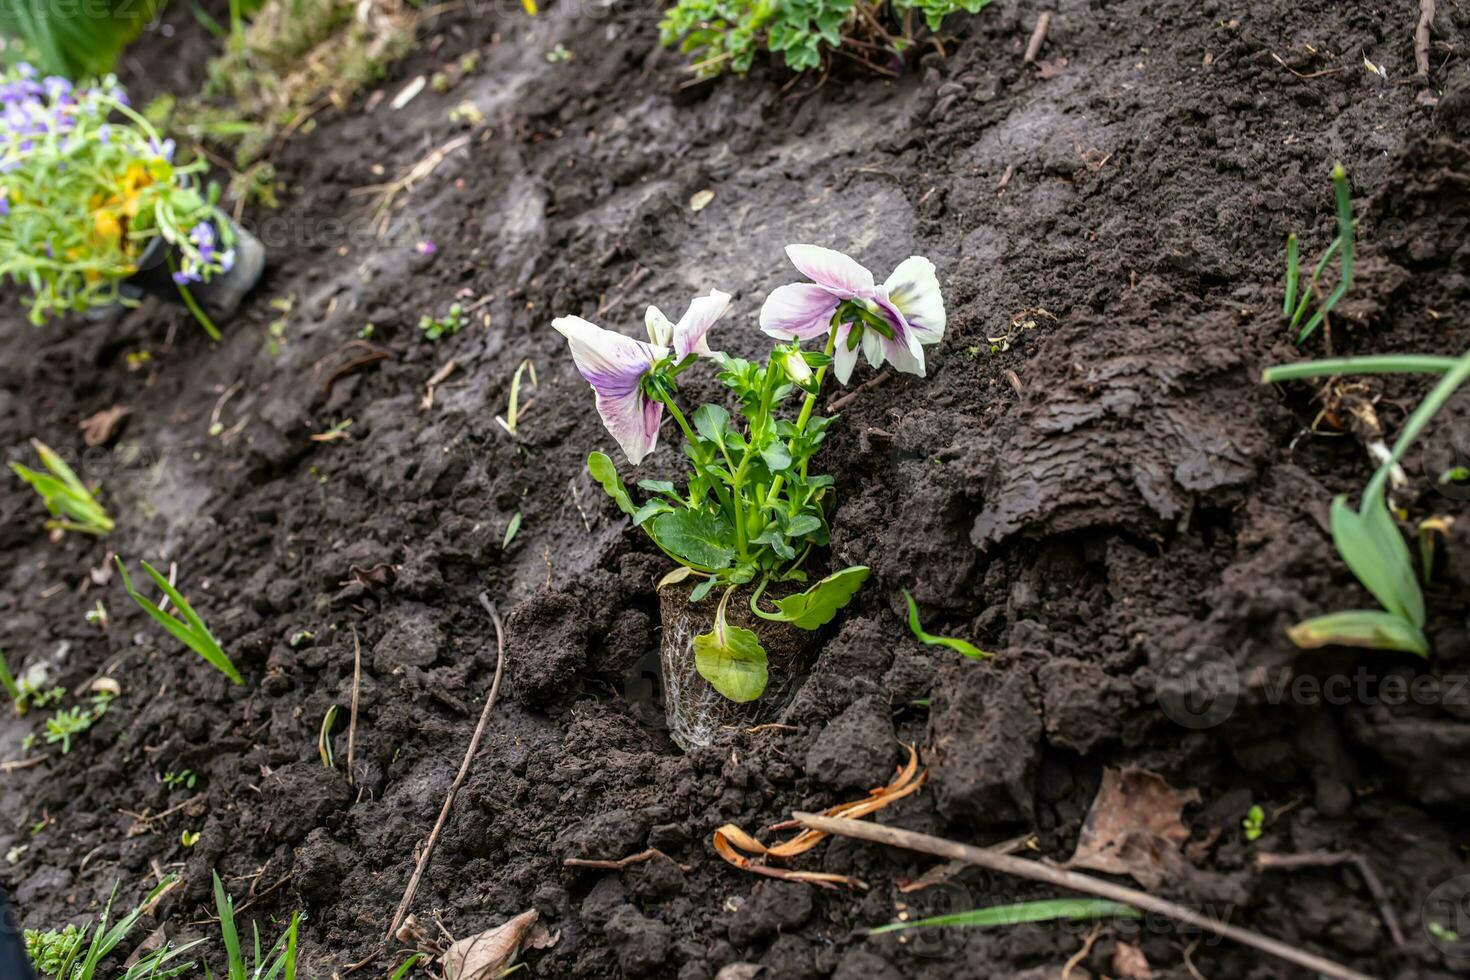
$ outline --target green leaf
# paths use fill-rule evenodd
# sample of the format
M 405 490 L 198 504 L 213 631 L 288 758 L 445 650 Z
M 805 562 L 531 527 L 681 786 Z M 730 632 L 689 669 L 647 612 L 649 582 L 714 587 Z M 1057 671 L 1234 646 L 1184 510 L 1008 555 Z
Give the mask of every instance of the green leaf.
M 769 546 L 779 558 L 788 561 L 796 559 L 796 551 L 787 540 L 785 534 L 778 528 L 772 527 L 751 540 L 749 544 L 756 545 L 764 544 Z
M 658 543 L 676 557 L 699 569 L 716 569 L 729 567 L 735 555 L 733 528 L 723 516 L 684 509 L 662 514 L 652 522 L 650 532 Z
M 972 659 L 988 659 L 991 655 L 965 640 L 956 638 L 937 636 L 924 631 L 920 623 L 917 604 L 906 588 L 903 592 L 908 608 L 908 620 L 910 629 L 914 636 L 924 644 L 944 646 Z
M 691 591 L 689 600 L 692 604 L 696 604 L 704 600 L 717 583 L 716 578 L 710 577 L 697 584 Z
M 671 481 L 645 479 L 638 482 L 639 488 L 651 493 L 657 493 L 669 495 L 677 495 L 675 484 Z
M 729 413 L 721 406 L 710 404 L 700 406 L 694 413 L 692 421 L 695 429 L 702 437 L 717 445 L 723 445 L 730 418 Z
M 786 446 L 780 442 L 772 442 L 760 451 L 760 455 L 772 473 L 779 473 L 789 468 L 792 463 L 792 457 Z
M 1310 649 L 1331 645 L 1338 645 L 1409 652 L 1428 658 L 1428 642 L 1418 627 L 1391 613 L 1378 610 L 1357 610 L 1334 613 L 1307 620 L 1290 628 L 1287 634 L 1299 648 Z
M 675 509 L 662 499 L 652 499 L 643 504 L 633 516 L 632 522 L 635 527 L 643 525 L 647 521 L 658 514 L 671 512 Z
M 1340 554 L 1358 579 L 1388 611 L 1421 629 L 1425 619 L 1423 597 L 1414 572 L 1412 558 L 1405 542 L 1381 498 L 1365 500 L 1365 511 L 1355 511 L 1348 505 L 1345 496 L 1339 496 L 1332 501 L 1331 524 L 1333 540 Z
M 730 700 L 743 703 L 755 700 L 764 692 L 768 679 L 767 656 L 755 633 L 750 630 L 728 624 L 725 617 L 725 606 L 730 594 L 728 590 L 717 611 L 714 627 L 711 632 L 695 636 L 693 643 L 697 671 L 719 693 Z
M 611 459 L 602 452 L 594 451 L 589 456 L 587 462 L 588 472 L 602 487 L 624 513 L 633 517 L 637 510 Z
M 816 630 L 830 622 L 839 610 L 849 602 L 869 576 L 871 570 L 866 566 L 852 566 L 820 580 L 803 592 L 774 601 L 780 612 L 775 615 L 756 608 L 757 614 L 769 620 L 788 622 L 801 629 Z
M 802 514 L 792 519 L 788 524 L 786 530 L 787 536 L 791 538 L 801 538 L 822 528 L 822 520 L 810 514 Z
M 1087 898 L 1065 898 L 989 907 L 912 921 L 897 922 L 869 930 L 869 935 L 873 935 L 921 927 L 948 926 L 1002 926 L 1061 919 L 1080 920 L 1117 917 L 1136 918 L 1140 915 L 1139 911 L 1127 905 L 1106 900 Z

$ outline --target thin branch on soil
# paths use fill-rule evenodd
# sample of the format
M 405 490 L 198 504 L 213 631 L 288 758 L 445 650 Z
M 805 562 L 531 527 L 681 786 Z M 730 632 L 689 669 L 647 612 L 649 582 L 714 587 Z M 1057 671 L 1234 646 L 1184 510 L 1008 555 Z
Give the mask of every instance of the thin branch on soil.
M 8 774 L 14 772 L 30 768 L 45 762 L 49 757 L 48 753 L 43 755 L 32 757 L 27 759 L 15 760 L 0 763 L 0 773 Z
M 1255 856 L 1255 865 L 1262 870 L 1293 870 L 1301 868 L 1333 867 L 1343 865 L 1351 865 L 1357 869 L 1378 906 L 1380 915 L 1395 945 L 1401 947 L 1405 945 L 1405 938 L 1397 916 L 1390 905 L 1387 891 L 1371 866 L 1363 856 L 1349 852 L 1341 853 L 1312 852 L 1299 854 L 1260 853 Z
M 378 232 L 379 238 L 386 232 L 392 204 L 399 194 L 405 192 L 411 193 L 416 183 L 428 177 L 450 154 L 466 145 L 470 141 L 471 135 L 463 135 L 451 140 L 432 151 L 402 174 L 399 178 L 390 182 L 351 189 L 348 193 L 353 196 L 369 194 L 377 195 L 374 211 L 381 218 Z
M 649 848 L 641 852 L 616 860 L 565 858 L 562 866 L 567 867 L 609 870 L 623 870 L 632 865 L 645 862 L 656 857 L 668 857 L 663 852 L 655 848 Z M 691 870 L 691 865 L 679 864 L 680 869 L 687 873 Z
M 1297 77 L 1303 79 L 1313 79 L 1341 72 L 1346 70 L 1346 66 L 1343 66 L 1306 73 L 1301 72 L 1291 67 L 1287 62 L 1274 52 L 1272 52 L 1272 57 L 1283 67 Z
M 1041 12 L 1038 17 L 1037 21 L 1024 53 L 1023 63 L 1029 64 L 1035 61 L 1045 41 L 1052 18 L 1051 12 Z
M 352 629 L 354 644 L 354 671 L 351 697 L 346 766 L 349 785 L 355 785 L 354 765 L 355 753 L 355 739 L 358 717 L 361 674 L 361 654 L 360 641 L 354 625 Z
M 1061 975 L 1061 980 L 1069 980 L 1072 972 L 1087 956 L 1091 951 L 1096 941 L 1103 931 L 1103 923 L 1097 922 L 1084 938 L 1082 947 L 1065 962 Z
M 490 691 L 459 771 L 449 789 L 437 820 L 420 854 L 415 868 L 396 911 L 384 942 L 391 941 L 404 921 L 451 809 L 457 792 L 466 779 L 495 704 L 503 672 L 504 660 L 504 631 L 499 612 L 483 591 L 479 596 L 480 602 L 492 619 L 496 632 L 497 664 Z
M 152 831 L 152 825 L 169 817 L 196 802 L 204 799 L 205 794 L 201 793 L 187 799 L 180 803 L 157 814 L 142 814 L 120 808 L 119 813 L 133 818 L 136 824 L 127 831 L 128 838 Z
M 847 405 L 860 394 L 866 391 L 880 386 L 892 378 L 892 373 L 886 369 L 847 393 L 829 402 L 826 408 L 827 413 L 836 412 Z
M 1420 0 L 1420 15 L 1414 34 L 1414 50 L 1417 75 L 1427 83 L 1430 73 L 1429 53 L 1430 49 L 1430 30 L 1436 11 L 1435 0 Z
M 1324 958 L 1274 939 L 1230 925 L 1191 909 L 1138 890 L 1039 862 L 1001 854 L 937 837 L 863 821 L 796 812 L 792 816 L 809 829 L 964 861 L 994 872 L 1016 876 L 1122 903 L 1146 912 L 1157 914 L 1234 941 L 1320 974 L 1340 980 L 1371 980 L 1367 976 Z

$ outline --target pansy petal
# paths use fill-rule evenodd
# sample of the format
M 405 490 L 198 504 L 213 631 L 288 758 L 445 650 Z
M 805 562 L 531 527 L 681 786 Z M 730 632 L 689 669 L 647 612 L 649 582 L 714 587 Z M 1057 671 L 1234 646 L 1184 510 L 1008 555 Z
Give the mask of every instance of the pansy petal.
M 886 346 L 905 349 L 922 364 L 923 358 L 922 346 L 917 332 L 897 306 L 884 296 L 880 295 L 875 302 L 879 312 L 889 323 L 893 336 Z
M 921 377 L 925 375 L 925 365 L 922 347 L 918 347 L 916 352 L 907 345 L 896 339 L 879 338 L 887 361 L 899 372 L 913 374 Z
M 655 306 L 651 305 L 646 309 L 645 320 L 645 325 L 651 344 L 666 346 L 671 344 L 674 331 L 674 324 Z
M 699 297 L 693 300 L 688 309 L 673 329 L 673 345 L 676 356 L 680 361 L 691 354 L 707 355 L 711 353 L 706 337 L 714 322 L 727 311 L 731 300 L 730 294 L 712 289 L 708 296 Z
M 771 292 L 762 307 L 759 318 L 761 328 L 766 334 L 779 339 L 810 339 L 824 336 L 829 332 L 831 320 L 840 300 L 822 287 L 808 283 L 781 286 Z
M 596 389 L 596 406 L 605 426 L 633 465 L 637 465 L 655 450 L 664 405 L 649 399 L 636 384 L 630 391 L 619 394 Z
M 667 348 L 648 344 L 599 327 L 580 317 L 567 316 L 554 319 L 553 327 L 567 339 L 578 370 L 595 389 L 619 392 L 634 387 L 654 362 L 668 353 Z
M 635 465 L 654 450 L 663 407 L 645 396 L 639 383 L 655 361 L 667 354 L 667 348 L 647 344 L 601 328 L 579 317 L 569 316 L 553 320 L 553 327 L 567 338 L 578 370 L 595 390 L 597 409 L 605 425 L 628 457 Z
M 884 284 L 888 300 L 902 313 L 922 344 L 932 344 L 941 340 L 946 324 L 946 313 L 934 265 L 927 258 L 912 256 L 899 265 Z
M 871 272 L 847 255 L 832 249 L 813 245 L 793 244 L 786 247 L 786 253 L 796 268 L 814 282 L 842 298 L 866 299 L 875 296 L 876 284 Z
M 839 329 L 833 354 L 833 363 L 832 367 L 834 375 L 840 384 L 846 385 L 857 362 L 859 355 L 859 351 L 856 346 L 849 348 L 848 339 L 850 328 L 845 325 Z

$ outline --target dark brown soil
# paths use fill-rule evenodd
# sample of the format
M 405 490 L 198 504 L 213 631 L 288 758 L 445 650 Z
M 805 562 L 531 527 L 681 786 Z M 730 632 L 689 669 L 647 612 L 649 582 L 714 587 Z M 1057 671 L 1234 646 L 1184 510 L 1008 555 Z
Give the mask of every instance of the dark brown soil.
M 71 692 L 111 675 L 125 693 L 69 754 L 2 777 L 0 849 L 28 845 L 0 874 L 28 927 L 91 916 L 116 883 L 137 899 L 162 868 L 185 875 L 157 916 L 176 940 L 209 933 L 211 868 L 271 931 L 302 908 L 308 974 L 340 976 L 380 941 L 467 744 L 497 660 L 481 592 L 508 612 L 508 682 L 414 908 L 463 936 L 535 907 L 560 941 L 527 957 L 534 977 L 705 979 L 741 960 L 779 978 L 1056 977 L 1091 929 L 1087 922 L 868 938 L 864 929 L 909 915 L 1046 897 L 1045 889 L 974 873 L 911 895 L 896 890 L 931 862 L 842 840 L 823 845 L 802 866 L 862 877 L 869 892 L 829 893 L 740 873 L 712 852 L 710 832 L 729 821 L 754 832 L 794 810 L 823 808 L 887 780 L 906 740 L 924 748 L 929 784 L 876 819 L 982 844 L 1033 831 L 1041 856 L 1067 858 L 1105 768 L 1139 764 L 1199 793 L 1190 868 L 1160 892 L 1382 977 L 1447 977 L 1467 969 L 1426 931 L 1430 890 L 1470 871 L 1469 516 L 1456 488 L 1434 489 L 1461 446 L 1470 403 L 1458 398 L 1411 458 L 1407 515 L 1457 517 L 1429 589 L 1431 659 L 1340 650 L 1299 654 L 1284 629 L 1303 617 L 1371 602 L 1331 550 L 1326 503 L 1367 482 L 1369 457 L 1303 385 L 1260 387 L 1260 368 L 1298 356 L 1279 315 L 1284 238 L 1295 229 L 1313 261 L 1332 236 L 1330 167 L 1346 164 L 1361 219 L 1359 276 L 1347 303 L 1307 351 L 1460 353 L 1470 342 L 1470 77 L 1462 60 L 1470 7 L 1440 0 L 1433 60 L 1445 97 L 1431 108 L 1411 80 L 1416 7 L 1306 0 L 1069 0 L 1057 5 L 1041 71 L 1020 61 L 1038 7 L 1001 0 L 914 56 L 902 78 L 790 79 L 772 70 L 685 88 L 676 57 L 656 51 L 656 7 L 554 6 L 534 21 L 474 4 L 449 14 L 384 91 L 476 48 L 483 66 L 451 92 L 326 115 L 283 153 L 283 208 L 246 217 L 272 251 L 269 278 L 217 347 L 176 310 L 152 306 L 110 322 L 31 329 L 16 315 L 0 323 L 0 430 L 10 459 L 34 436 L 78 455 L 80 420 L 119 403 L 133 410 L 114 446 L 83 457 L 119 525 L 107 541 L 45 539 L 38 500 L 12 480 L 0 489 L 0 643 L 17 669 L 43 660 Z M 632 329 L 649 301 L 670 309 L 711 286 L 738 291 L 718 342 L 742 356 L 761 349 L 753 317 L 768 289 L 792 279 L 780 247 L 801 240 L 845 248 L 881 274 L 912 252 L 932 257 L 946 286 L 951 325 L 924 381 L 899 375 L 851 400 L 821 460 L 838 481 L 832 561 L 874 568 L 777 727 L 683 756 L 658 722 L 656 581 L 668 567 L 583 472 L 587 450 L 612 447 L 549 319 L 570 312 Z M 167 563 L 248 679 L 235 688 L 162 634 L 105 575 L 107 551 Z M 1075 970 L 1111 975 L 1119 939 L 1140 945 L 1159 976 L 1280 977 L 1292 972 L 1243 949 L 1151 923 L 1110 927 Z M 393 178 L 457 135 L 447 111 L 472 97 L 489 124 L 407 193 L 380 241 L 363 187 Z M 1254 854 L 1356 851 L 1378 871 L 1408 939 L 1397 948 L 1353 869 L 1259 872 Z M 1391 439 L 1428 384 L 1400 377 L 1358 390 Z M 999 656 L 981 664 L 911 638 L 899 590 L 912 590 L 931 630 L 969 637 Z M 514 441 L 493 421 L 525 356 L 541 379 Z M 1189 715 L 1177 707 L 1211 663 L 1240 680 L 1239 694 Z M 416 321 L 460 298 L 481 305 L 459 335 L 429 344 Z M 355 789 L 343 777 L 355 633 L 363 662 Z M 325 385 L 366 324 L 391 357 Z M 564 869 L 564 857 L 619 858 L 651 846 L 671 857 L 619 872 Z M 148 41 L 138 51 L 165 71 L 208 52 Z M 317 759 L 319 726 L 335 703 L 337 771 Z M 4 758 L 16 759 L 36 717 L 0 723 Z M 1292 678 L 1352 680 L 1344 695 L 1308 697 Z M 1272 815 L 1259 841 L 1244 841 L 1240 820 L 1254 801 Z M 1388 696 L 1411 677 L 1442 681 L 1427 699 Z M 421 411 L 425 381 L 452 358 L 459 368 Z M 674 474 L 678 448 L 664 445 L 644 469 Z M 197 772 L 196 789 L 168 791 L 159 772 Z M 82 618 L 99 597 L 112 618 L 105 633 Z M 140 832 L 129 813 L 159 812 L 191 801 Z M 349 417 L 348 439 L 310 439 Z M 355 976 L 386 976 L 386 955 Z

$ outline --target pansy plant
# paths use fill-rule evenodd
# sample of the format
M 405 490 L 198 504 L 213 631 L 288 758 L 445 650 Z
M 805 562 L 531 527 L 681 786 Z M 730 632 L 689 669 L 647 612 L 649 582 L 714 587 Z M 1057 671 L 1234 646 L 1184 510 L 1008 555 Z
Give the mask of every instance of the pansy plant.
M 37 78 L 33 68 L 22 63 L 0 76 L 0 273 L 29 289 L 30 320 L 38 325 L 55 315 L 129 300 L 119 290 L 120 283 L 138 271 L 150 244 L 161 237 L 177 255 L 168 257 L 175 282 L 182 287 L 228 270 L 233 260 L 228 222 L 217 219 L 218 188 L 199 188 L 196 176 L 207 166 L 203 159 L 180 165 L 174 161 L 175 146 L 130 107 L 124 92 L 111 77 L 92 87 L 75 86 L 60 77 Z
M 652 306 L 645 315 L 648 341 L 633 339 L 575 316 L 558 317 L 552 324 L 567 340 L 578 370 L 593 389 L 600 417 L 630 462 L 636 466 L 654 452 L 667 414 L 681 434 L 690 469 L 682 484 L 663 479 L 641 479 L 644 502 L 636 502 L 607 454 L 592 452 L 587 469 L 623 511 L 681 568 L 665 577 L 664 585 L 697 578 L 689 600 L 700 603 L 717 587 L 723 590 L 710 631 L 694 639 L 696 666 L 706 681 L 731 701 L 754 701 L 766 687 L 766 654 L 754 632 L 728 623 L 725 610 L 736 588 L 751 585 L 750 609 L 759 617 L 814 631 L 832 620 L 869 575 L 864 565 L 845 568 L 798 592 L 771 601 L 762 599 L 769 587 L 808 581 L 804 566 L 812 552 L 829 544 L 833 479 L 809 468 L 833 419 L 813 414 L 828 370 L 846 385 L 861 354 L 874 368 L 890 362 L 897 370 L 923 376 L 926 347 L 942 339 L 946 316 L 934 267 L 926 258 L 910 257 L 882 284 L 852 257 L 814 245 L 791 245 L 786 254 L 808 281 L 779 287 L 766 300 L 758 318 L 764 333 L 778 341 L 763 364 L 717 352 L 710 344 L 711 329 L 729 308 L 731 296 L 717 290 L 694 299 L 676 323 Z M 703 404 L 687 415 L 679 405 L 679 377 L 704 361 L 732 394 L 733 413 L 721 404 Z M 803 341 L 820 341 L 824 349 L 803 350 Z

